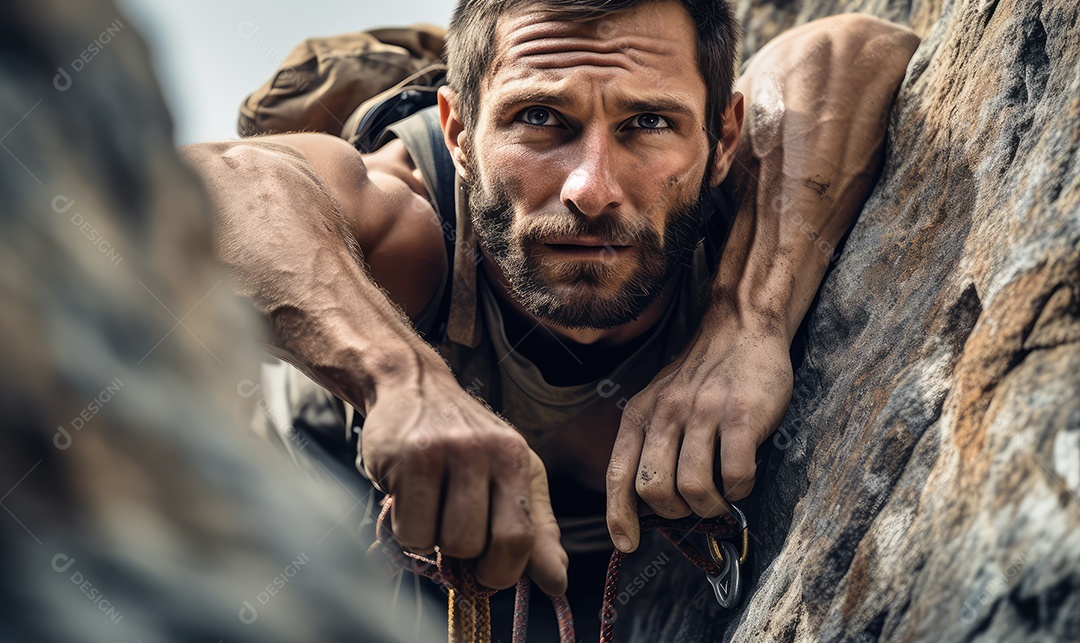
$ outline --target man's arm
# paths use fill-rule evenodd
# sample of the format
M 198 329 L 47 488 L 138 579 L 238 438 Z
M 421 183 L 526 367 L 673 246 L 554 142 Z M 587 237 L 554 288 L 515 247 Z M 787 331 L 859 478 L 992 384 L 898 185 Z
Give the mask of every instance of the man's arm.
M 362 462 L 367 474 L 395 498 L 391 519 L 394 534 L 404 546 L 424 551 L 438 545 L 446 555 L 476 560 L 477 580 L 496 589 L 512 586 L 526 570 L 546 592 L 560 595 L 566 588 L 566 558 L 549 502 L 543 464 L 521 436 L 460 387 L 445 362 L 413 330 L 398 304 L 415 314 L 435 292 L 446 260 L 441 231 L 430 204 L 420 195 L 403 147 L 364 157 L 342 140 L 319 134 L 289 134 L 235 142 L 194 145 L 182 151 L 207 184 L 218 217 L 217 244 L 219 257 L 234 270 L 240 290 L 269 321 L 273 345 L 285 358 L 365 415 Z
M 919 39 L 911 31 L 876 19 L 852 14 L 819 20 L 782 35 L 755 55 L 735 88 L 746 96 L 746 125 L 734 166 L 723 188 L 744 196 L 713 285 L 713 303 L 685 352 L 627 405 L 608 471 L 608 525 L 620 549 L 635 549 L 638 541 L 637 497 L 663 517 L 714 516 L 726 511 L 724 499 L 739 500 L 751 491 L 756 473 L 755 451 L 780 422 L 790 400 L 793 376 L 788 352 L 792 339 L 812 301 L 839 242 L 854 221 L 881 166 L 888 113 Z M 724 496 L 712 477 L 718 449 Z M 661 432 L 663 437 L 644 440 L 648 432 Z M 645 427 L 631 420 L 648 417 Z M 646 468 L 652 475 L 637 475 Z
M 240 291 L 269 322 L 274 350 L 340 398 L 364 411 L 376 400 L 377 388 L 412 385 L 421 371 L 442 366 L 442 361 L 412 330 L 395 301 L 415 310 L 434 292 L 437 261 L 445 261 L 442 241 L 423 209 L 410 207 L 415 193 L 369 171 L 359 155 L 343 142 L 322 135 L 294 134 L 236 142 L 211 143 L 188 146 L 181 151 L 206 182 L 218 216 L 215 241 L 218 257 L 233 270 Z M 401 258 L 401 269 L 410 272 L 412 284 L 385 291 L 373 278 L 374 268 L 365 265 L 366 255 L 396 250 L 412 254 Z M 394 238 L 409 223 L 415 250 Z M 361 212 L 353 212 L 349 204 L 365 204 Z

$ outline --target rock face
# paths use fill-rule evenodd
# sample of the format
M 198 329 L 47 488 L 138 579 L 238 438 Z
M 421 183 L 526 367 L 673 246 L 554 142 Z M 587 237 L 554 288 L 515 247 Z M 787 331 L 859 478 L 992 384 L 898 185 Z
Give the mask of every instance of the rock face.
M 909 26 L 923 38 L 941 15 L 943 0 L 911 0 L 902 3 L 885 0 L 839 0 L 816 2 L 802 2 L 798 0 L 731 0 L 744 31 L 742 56 L 744 60 L 749 57 L 775 36 L 792 27 L 819 18 L 840 13 L 855 12 L 864 13 Z
M 886 167 L 808 318 L 808 343 L 791 406 L 773 441 L 755 533 L 760 580 L 742 610 L 732 618 L 718 614 L 705 584 L 692 571 L 662 587 L 670 596 L 634 621 L 635 640 L 834 641 L 991 641 L 1080 640 L 1080 74 L 1080 9 L 1075 0 L 944 2 L 940 20 L 929 27 L 935 3 L 831 2 L 815 3 L 741 2 L 741 14 L 749 19 L 751 48 L 781 28 L 827 13 L 856 9 L 887 18 L 909 18 L 925 39 L 910 65 L 891 120 Z
M 740 2 L 750 52 L 783 28 L 826 14 L 855 9 L 911 24 L 926 39 L 911 65 L 893 115 L 885 170 L 812 310 L 791 408 L 776 435 L 763 479 L 753 544 L 760 577 L 739 613 L 721 614 L 700 574 L 671 551 L 630 559 L 622 577 L 646 587 L 653 602 L 620 603 L 619 637 L 644 641 L 1068 640 L 1080 638 L 1080 10 L 1074 0 L 772 2 Z M 269 447 L 234 430 L 244 419 L 238 403 L 261 399 L 245 382 L 246 353 L 229 340 L 249 332 L 210 256 L 208 208 L 197 183 L 175 157 L 166 113 L 146 62 L 146 48 L 109 2 L 15 1 L 0 5 L 0 199 L 0 341 L 7 368 L 0 372 L 0 408 L 7 424 L 0 456 L 0 601 L 5 641 L 383 640 L 395 637 L 380 618 L 390 610 L 362 580 L 371 576 L 347 527 L 366 507 L 340 488 L 305 482 Z M 424 641 L 431 633 L 410 631 L 400 638 Z
M 305 479 L 286 458 L 244 428 L 251 416 L 241 405 L 263 399 L 244 371 L 254 353 L 237 345 L 236 337 L 251 336 L 251 320 L 233 298 L 210 249 L 210 210 L 200 185 L 176 156 L 166 109 L 150 70 L 146 46 L 110 1 L 14 0 L 0 5 L 0 324 L 0 411 L 4 424 L 0 461 L 0 637 L 4 641 L 336 641 L 435 640 L 403 606 L 397 614 L 406 631 L 397 637 L 388 624 L 391 598 L 365 561 L 359 539 L 341 522 L 358 523 L 368 508 L 336 484 L 319 485 Z

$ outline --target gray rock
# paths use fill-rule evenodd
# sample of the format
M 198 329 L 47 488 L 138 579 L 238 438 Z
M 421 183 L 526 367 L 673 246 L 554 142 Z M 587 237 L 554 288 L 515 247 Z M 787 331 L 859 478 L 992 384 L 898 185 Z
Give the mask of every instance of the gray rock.
M 850 12 L 864 13 L 909 26 L 923 38 L 941 15 L 943 0 L 909 0 L 905 2 L 897 2 L 890 0 L 838 0 L 815 2 L 796 0 L 730 0 L 744 32 L 742 57 L 745 61 L 767 42 L 787 29 L 821 17 Z
M 0 456 L 0 639 L 7 641 L 332 641 L 435 640 L 402 596 L 395 631 L 389 593 L 368 564 L 355 529 L 371 508 L 338 485 L 305 480 L 284 457 L 244 427 L 261 395 L 247 384 L 255 351 L 235 338 L 251 336 L 254 321 L 233 298 L 226 277 L 211 256 L 209 206 L 200 185 L 174 152 L 170 120 L 151 72 L 147 46 L 110 1 L 14 0 L 0 4 L 0 324 L 0 411 L 5 427 Z
M 829 2 L 817 3 L 741 2 L 742 17 L 750 16 L 751 48 L 768 38 L 761 21 L 780 18 L 776 28 L 852 8 L 888 18 L 911 18 L 926 38 L 912 62 L 892 116 L 885 170 L 808 317 L 806 353 L 797 374 L 793 402 L 774 439 L 754 533 L 761 579 L 741 610 L 732 617 L 717 611 L 700 576 L 690 572 L 657 582 L 657 602 L 633 619 L 634 640 L 835 641 L 1080 641 L 1080 155 L 1080 8 L 1074 0 L 943 2 L 940 20 L 927 29 L 932 3 Z

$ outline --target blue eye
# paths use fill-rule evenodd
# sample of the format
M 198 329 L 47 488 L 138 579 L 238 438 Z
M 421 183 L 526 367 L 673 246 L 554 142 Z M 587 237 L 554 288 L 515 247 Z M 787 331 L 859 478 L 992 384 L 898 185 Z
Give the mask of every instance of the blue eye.
M 637 129 L 654 130 L 670 128 L 670 123 L 664 118 L 656 114 L 648 113 L 636 115 L 631 121 L 632 126 Z
M 548 126 L 557 125 L 558 123 L 554 116 L 552 110 L 542 107 L 530 107 L 520 114 L 520 120 L 526 123 L 535 126 Z

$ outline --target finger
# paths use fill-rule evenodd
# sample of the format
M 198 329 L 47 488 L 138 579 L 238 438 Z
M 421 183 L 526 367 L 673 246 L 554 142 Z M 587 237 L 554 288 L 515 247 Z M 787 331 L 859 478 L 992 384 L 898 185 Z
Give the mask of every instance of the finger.
M 732 501 L 745 498 L 753 489 L 756 473 L 756 452 L 759 445 L 754 432 L 748 428 L 721 430 L 720 437 L 720 466 L 725 498 Z
M 542 591 L 552 596 L 560 596 L 565 594 L 568 583 L 567 574 L 568 556 L 561 544 L 561 534 L 551 504 L 546 470 L 539 456 L 534 452 L 530 452 L 530 480 L 532 519 L 536 537 L 526 570 L 527 573 Z
M 452 557 L 464 559 L 475 559 L 483 553 L 488 534 L 488 515 L 490 496 L 490 476 L 487 461 L 464 461 L 456 458 L 450 462 L 441 526 L 438 536 L 438 544 L 443 554 Z
M 628 420 L 624 414 L 613 448 L 606 475 L 607 514 L 606 518 L 609 531 L 614 544 L 619 550 L 628 553 L 637 549 L 640 535 L 640 525 L 637 512 L 638 498 L 635 488 L 635 480 L 645 436 L 644 427 Z
M 410 461 L 402 462 L 392 478 L 393 485 L 390 492 L 394 499 L 391 511 L 391 525 L 394 536 L 403 547 L 419 551 L 429 551 L 435 544 L 439 505 L 443 480 L 443 462 L 441 458 L 424 456 L 407 455 Z
M 506 464 L 493 473 L 491 485 L 491 534 L 487 549 L 477 561 L 476 566 L 477 579 L 481 584 L 494 589 L 506 589 L 516 584 L 523 574 L 535 541 L 535 533 L 531 518 L 528 449 L 523 443 L 520 447 L 515 446 L 517 453 L 505 451 L 503 457 Z
M 710 518 L 726 512 L 726 505 L 714 480 L 717 432 L 715 428 L 706 424 L 700 424 L 686 430 L 679 456 L 677 475 L 677 488 L 680 496 L 690 507 L 696 515 L 705 518 Z
M 691 508 L 677 492 L 676 477 L 682 430 L 680 428 L 652 426 L 646 435 L 636 478 L 635 485 L 638 496 L 657 514 L 664 518 L 673 519 L 687 516 L 692 513 Z

